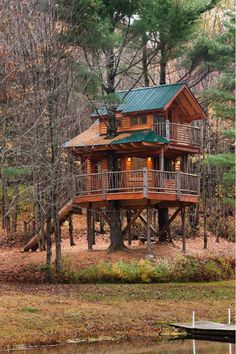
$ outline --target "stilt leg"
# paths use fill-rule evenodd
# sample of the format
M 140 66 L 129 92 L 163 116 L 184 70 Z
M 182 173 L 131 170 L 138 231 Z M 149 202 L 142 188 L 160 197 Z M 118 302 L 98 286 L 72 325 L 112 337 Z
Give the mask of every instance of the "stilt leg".
M 89 203 L 87 210 L 87 238 L 88 246 L 88 250 L 92 250 L 92 221 L 92 220 L 91 203 Z
M 92 244 L 95 245 L 95 226 L 96 214 L 94 209 L 92 212 L 92 225 L 91 232 L 92 236 L 91 234 L 92 238 Z
M 131 229 L 129 229 L 128 232 L 128 245 L 131 245 L 132 241 Z M 129 224 L 131 220 L 131 212 L 132 211 L 128 210 L 126 215 L 127 219 L 127 224 Z
M 184 253 L 186 250 L 186 242 L 185 227 L 185 207 L 183 207 L 181 213 L 182 229 L 182 249 Z
M 151 220 L 151 207 L 149 203 L 148 202 L 147 211 L 147 244 L 148 254 L 148 258 L 152 258 L 153 257 L 151 247 L 151 226 L 150 228 Z

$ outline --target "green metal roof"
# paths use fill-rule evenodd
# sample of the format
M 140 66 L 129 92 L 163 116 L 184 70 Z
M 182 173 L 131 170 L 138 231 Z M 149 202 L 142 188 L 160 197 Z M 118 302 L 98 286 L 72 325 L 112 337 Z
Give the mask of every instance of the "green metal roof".
M 123 113 L 137 112 L 144 111 L 159 109 L 163 109 L 177 93 L 185 84 L 183 83 L 175 83 L 177 84 L 172 84 L 150 87 L 138 88 L 130 90 L 120 91 L 116 91 L 117 99 L 120 103 L 117 104 L 117 111 L 121 111 Z M 101 106 L 98 110 L 93 112 L 92 116 L 102 116 L 107 115 L 107 110 L 105 106 Z
M 116 144 L 135 143 L 140 142 L 159 143 L 166 143 L 170 142 L 166 139 L 158 135 L 153 131 L 151 130 L 147 130 L 149 131 L 140 131 L 131 133 L 130 135 L 125 137 L 121 139 L 116 140 L 110 143 L 112 144 Z

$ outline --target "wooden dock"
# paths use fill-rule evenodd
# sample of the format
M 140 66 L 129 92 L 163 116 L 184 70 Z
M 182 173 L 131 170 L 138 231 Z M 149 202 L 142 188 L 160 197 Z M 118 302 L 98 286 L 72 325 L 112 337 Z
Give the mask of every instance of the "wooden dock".
M 209 338 L 223 340 L 233 342 L 235 342 L 235 339 L 236 325 L 230 324 L 225 324 L 207 321 L 196 321 L 193 327 L 193 323 L 171 323 L 170 325 L 176 328 L 178 328 L 186 331 L 188 336 L 189 335 L 194 338 Z

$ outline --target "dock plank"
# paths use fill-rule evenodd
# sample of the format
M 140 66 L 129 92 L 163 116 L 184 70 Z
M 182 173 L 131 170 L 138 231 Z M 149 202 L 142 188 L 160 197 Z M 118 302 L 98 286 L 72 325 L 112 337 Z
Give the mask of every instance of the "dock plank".
M 209 330 L 228 331 L 236 331 L 236 325 L 233 324 L 231 325 L 219 323 L 208 321 L 195 321 L 195 325 L 193 327 L 192 323 L 172 323 L 169 325 L 176 327 L 176 328 L 191 329 Z

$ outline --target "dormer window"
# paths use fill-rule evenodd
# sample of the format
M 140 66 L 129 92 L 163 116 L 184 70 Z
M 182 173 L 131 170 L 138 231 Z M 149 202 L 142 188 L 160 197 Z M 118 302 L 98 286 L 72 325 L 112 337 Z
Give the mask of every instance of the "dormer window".
M 165 121 L 165 116 L 156 114 L 154 114 L 153 119 L 153 123 L 155 124 L 164 123 Z
M 142 125 L 147 124 L 147 116 L 134 116 L 136 117 L 131 117 L 131 126 L 138 125 Z

